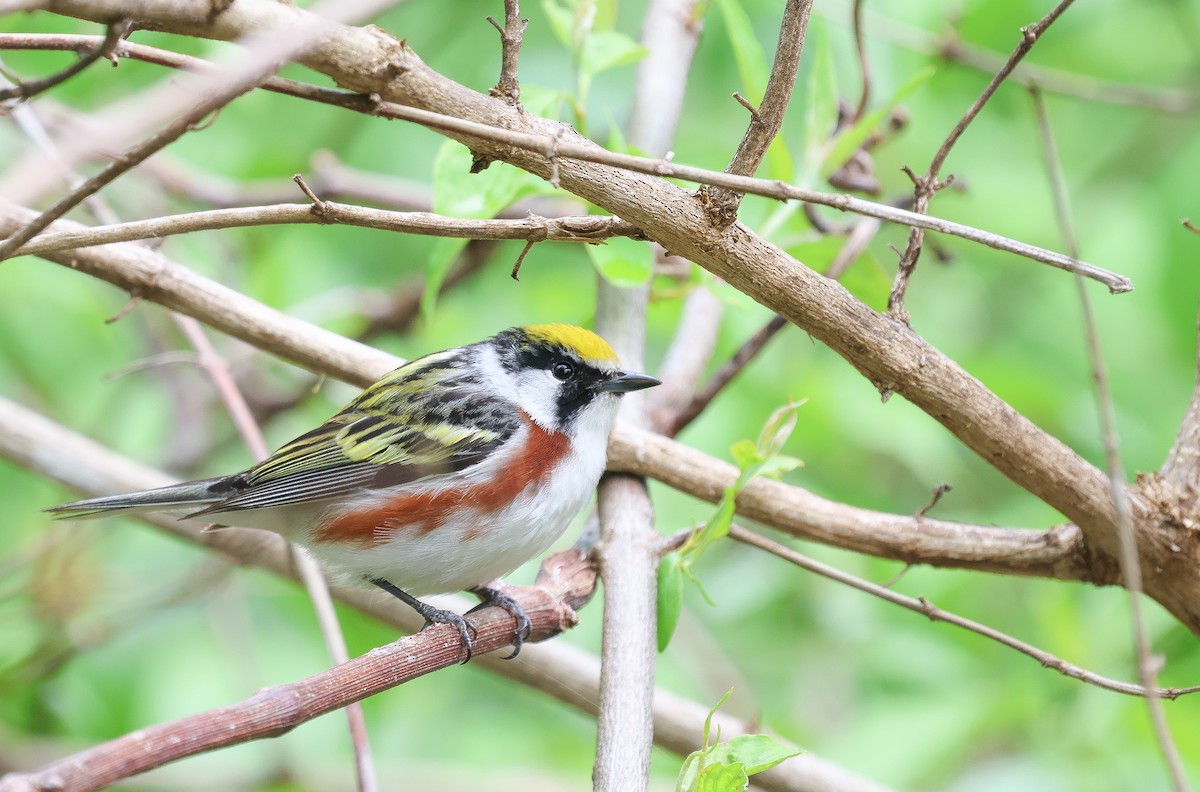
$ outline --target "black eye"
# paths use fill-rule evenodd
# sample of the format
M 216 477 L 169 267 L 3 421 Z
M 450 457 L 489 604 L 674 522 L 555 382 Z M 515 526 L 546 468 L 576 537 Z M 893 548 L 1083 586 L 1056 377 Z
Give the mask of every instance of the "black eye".
M 553 376 L 560 381 L 566 381 L 572 378 L 575 374 L 575 367 L 571 364 L 567 362 L 558 362 L 553 365 L 550 370 Z

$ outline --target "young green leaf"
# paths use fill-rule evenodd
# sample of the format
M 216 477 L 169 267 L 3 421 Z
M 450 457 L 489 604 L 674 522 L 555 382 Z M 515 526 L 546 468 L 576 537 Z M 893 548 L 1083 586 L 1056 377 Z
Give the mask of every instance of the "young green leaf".
M 747 439 L 743 439 L 734 443 L 730 448 L 731 455 L 739 470 L 743 472 L 762 462 L 763 458 L 756 443 Z
M 744 766 L 747 774 L 752 775 L 769 769 L 788 759 L 803 753 L 800 749 L 782 743 L 774 737 L 764 734 L 747 734 L 737 736 L 725 743 L 718 744 L 708 756 L 709 761 L 730 764 L 738 763 Z
M 694 785 L 690 788 L 692 792 L 745 792 L 749 785 L 749 778 L 744 766 L 738 763 L 730 764 L 718 764 L 707 764 L 699 774 Z
M 806 400 L 802 399 L 784 405 L 773 411 L 764 424 L 757 443 L 757 450 L 761 457 L 765 459 L 779 454 L 795 427 L 797 419 L 797 409 L 804 404 Z
M 678 551 L 665 554 L 661 559 L 658 572 L 657 607 L 657 646 L 659 653 L 665 650 L 676 628 L 682 607 L 684 576 L 681 566 L 682 560 Z

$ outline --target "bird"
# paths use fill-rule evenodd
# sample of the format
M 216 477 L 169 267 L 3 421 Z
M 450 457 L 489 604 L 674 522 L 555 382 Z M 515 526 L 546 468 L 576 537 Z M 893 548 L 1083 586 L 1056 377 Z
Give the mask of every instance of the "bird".
M 473 653 L 472 628 L 465 616 L 424 603 L 417 597 L 466 590 L 481 598 L 480 608 L 497 604 L 516 619 L 512 658 L 532 631 L 532 622 L 514 599 L 488 584 L 548 549 L 587 502 L 606 466 L 607 441 L 624 394 L 662 384 L 657 378 L 622 369 L 613 348 L 596 333 L 568 324 L 534 324 L 506 329 L 483 341 L 418 357 L 385 375 L 324 423 L 289 442 L 262 461 L 238 473 L 130 493 L 84 499 L 45 510 L 61 520 L 166 509 L 215 524 L 268 529 L 304 547 L 342 581 L 372 584 L 411 606 L 429 625 L 446 623 L 458 628 L 468 662 Z

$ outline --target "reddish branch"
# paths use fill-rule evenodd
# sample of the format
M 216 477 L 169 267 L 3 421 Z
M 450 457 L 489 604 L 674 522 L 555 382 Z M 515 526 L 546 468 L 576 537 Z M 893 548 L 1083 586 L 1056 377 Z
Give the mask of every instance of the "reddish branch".
M 178 759 L 253 740 L 279 736 L 312 719 L 437 670 L 463 662 L 465 654 L 455 628 L 439 625 L 381 647 L 329 670 L 295 682 L 267 688 L 242 702 L 133 732 L 61 760 L 32 773 L 11 774 L 0 780 L 0 792 L 82 792 L 98 789 Z M 531 641 L 546 640 L 576 624 L 576 610 L 586 604 L 594 591 L 595 573 L 586 557 L 576 549 L 559 552 L 546 560 L 534 586 L 509 589 L 533 622 Z M 470 617 L 477 630 L 473 644 L 476 655 L 509 647 L 517 623 L 510 613 L 492 606 Z

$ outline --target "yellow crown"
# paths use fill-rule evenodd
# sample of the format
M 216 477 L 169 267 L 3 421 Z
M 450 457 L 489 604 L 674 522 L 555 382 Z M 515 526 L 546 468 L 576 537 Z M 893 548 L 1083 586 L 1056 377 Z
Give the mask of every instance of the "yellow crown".
M 573 351 L 586 361 L 599 362 L 615 362 L 617 358 L 616 353 L 606 341 L 591 331 L 572 325 L 554 323 L 556 324 L 540 324 L 524 326 L 523 330 L 531 339 L 544 343 L 558 345 Z

